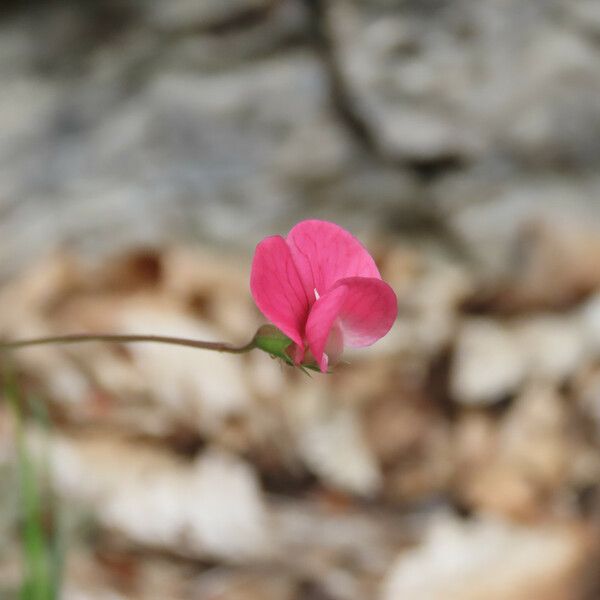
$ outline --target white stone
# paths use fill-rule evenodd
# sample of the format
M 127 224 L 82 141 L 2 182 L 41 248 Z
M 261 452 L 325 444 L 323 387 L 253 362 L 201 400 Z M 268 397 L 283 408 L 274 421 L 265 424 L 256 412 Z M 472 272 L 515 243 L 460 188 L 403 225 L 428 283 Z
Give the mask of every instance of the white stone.
M 169 454 L 108 438 L 85 440 L 58 438 L 53 441 L 51 452 L 52 477 L 55 488 L 71 501 L 81 501 L 96 514 L 104 527 L 116 530 L 135 543 L 188 556 L 200 557 L 208 555 L 231 561 L 248 560 L 266 556 L 274 547 L 264 502 L 257 477 L 252 467 L 235 456 L 216 450 L 209 450 L 192 463 L 179 460 Z
M 524 320 L 516 329 L 516 335 L 519 343 L 527 358 L 528 370 L 531 376 L 542 378 L 559 383 L 574 372 L 581 362 L 585 355 L 585 349 L 584 336 L 577 320 L 568 315 L 561 317 L 549 315 L 544 315 Z
M 466 522 L 447 515 L 433 521 L 422 544 L 400 556 L 388 574 L 380 600 L 529 600 L 533 598 L 549 598 L 557 583 L 564 585 L 565 579 L 583 557 L 585 549 L 580 536 L 566 526 L 525 527 L 498 520 L 483 518 Z
M 306 383 L 293 396 L 286 399 L 286 407 L 296 438 L 299 452 L 306 465 L 326 483 L 334 487 L 353 493 L 364 495 L 374 494 L 381 486 L 381 475 L 375 458 L 360 427 L 360 422 L 354 408 L 341 403 L 337 404 L 320 383 Z
M 600 293 L 590 299 L 583 307 L 580 315 L 582 328 L 585 340 L 591 352 L 596 356 L 600 355 Z
M 526 374 L 526 358 L 518 341 L 508 328 L 491 319 L 478 318 L 465 321 L 459 333 L 451 374 L 451 392 L 456 401 L 467 404 L 486 404 L 491 403 L 516 390 Z

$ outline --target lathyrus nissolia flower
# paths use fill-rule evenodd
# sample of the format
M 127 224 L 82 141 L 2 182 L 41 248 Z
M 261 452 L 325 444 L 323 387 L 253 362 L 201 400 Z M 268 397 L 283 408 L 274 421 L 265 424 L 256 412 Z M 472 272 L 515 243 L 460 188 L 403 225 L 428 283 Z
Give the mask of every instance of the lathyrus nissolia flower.
M 317 220 L 306 220 L 297 224 L 285 238 L 277 235 L 265 238 L 257 246 L 252 265 L 250 287 L 255 302 L 264 316 L 289 338 L 290 344 L 285 350 L 291 362 L 297 365 L 308 364 L 315 361 L 321 371 L 326 372 L 340 357 L 344 346 L 355 347 L 369 346 L 381 338 L 390 330 L 397 316 L 397 298 L 391 287 L 383 281 L 375 262 L 363 245 L 350 233 L 334 223 Z
M 371 256 L 356 238 L 334 223 L 309 219 L 296 225 L 285 238 L 278 236 L 268 237 L 258 244 L 252 266 L 250 286 L 255 301 L 262 313 L 274 324 L 261 327 L 249 343 L 239 346 L 227 343 L 149 334 L 79 333 L 17 340 L 0 340 L 0 350 L 15 350 L 32 346 L 52 344 L 69 344 L 89 342 L 154 343 L 174 345 L 234 354 L 242 354 L 258 348 L 291 364 L 325 371 L 340 358 L 344 346 L 359 347 L 371 345 L 389 331 L 397 315 L 397 299 L 391 287 L 383 281 Z

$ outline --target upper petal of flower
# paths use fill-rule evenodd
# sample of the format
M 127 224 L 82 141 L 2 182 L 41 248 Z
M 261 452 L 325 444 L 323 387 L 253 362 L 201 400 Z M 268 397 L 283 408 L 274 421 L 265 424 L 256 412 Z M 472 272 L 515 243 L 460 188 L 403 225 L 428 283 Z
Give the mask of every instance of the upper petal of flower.
M 310 349 L 322 371 L 326 371 L 328 362 L 324 352 L 332 328 L 336 323 L 341 327 L 345 346 L 361 347 L 370 345 L 382 337 L 389 331 L 397 316 L 397 298 L 391 287 L 381 279 L 358 277 L 351 277 L 340 280 L 311 307 L 306 326 L 306 337 Z
M 326 293 L 339 279 L 356 276 L 382 279 L 373 259 L 362 244 L 346 230 L 331 222 L 316 220 L 305 220 L 293 227 L 286 239 L 311 304 L 315 299 L 315 289 L 318 295 Z
M 250 281 L 251 292 L 255 302 L 263 315 L 282 331 L 299 346 L 303 347 L 304 328 L 309 308 L 309 303 L 299 275 L 287 244 L 281 236 L 272 236 L 264 239 L 257 245 L 252 265 Z

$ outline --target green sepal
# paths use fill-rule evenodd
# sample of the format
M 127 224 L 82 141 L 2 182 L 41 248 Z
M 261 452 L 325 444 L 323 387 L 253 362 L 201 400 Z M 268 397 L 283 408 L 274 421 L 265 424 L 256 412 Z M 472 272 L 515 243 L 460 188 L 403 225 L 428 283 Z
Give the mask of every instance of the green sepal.
M 291 339 L 273 325 L 263 325 L 258 329 L 253 341 L 255 347 L 267 353 L 272 357 L 282 359 L 287 365 L 298 368 L 306 374 L 310 375 L 309 371 L 321 372 L 317 364 L 313 362 L 309 363 L 295 364 L 287 352 L 287 349 L 294 343 Z
M 267 353 L 273 357 L 277 357 L 283 360 L 288 364 L 294 366 L 292 359 L 285 350 L 294 342 L 273 325 L 263 325 L 257 331 L 254 338 L 254 343 L 255 347 Z

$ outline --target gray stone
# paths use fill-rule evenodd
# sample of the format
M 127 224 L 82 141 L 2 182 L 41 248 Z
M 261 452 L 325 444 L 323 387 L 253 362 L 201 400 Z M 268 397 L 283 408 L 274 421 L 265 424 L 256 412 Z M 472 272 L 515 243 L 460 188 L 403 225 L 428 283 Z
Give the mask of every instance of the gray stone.
M 5 273 L 63 243 L 90 252 L 184 237 L 251 248 L 259 236 L 284 229 L 306 216 L 332 219 L 357 230 L 400 230 L 421 235 L 434 223 L 476 258 L 491 280 L 511 267 L 510 248 L 524 222 L 554 214 L 585 214 L 583 222 L 600 223 L 597 170 L 600 145 L 598 9 L 590 0 L 536 0 L 529 3 L 461 0 L 451 3 L 432 1 L 311 2 L 252 0 L 196 2 L 177 0 L 169 3 L 39 4 L 31 13 L 14 8 L 0 19 L 0 205 L 1 273 Z

